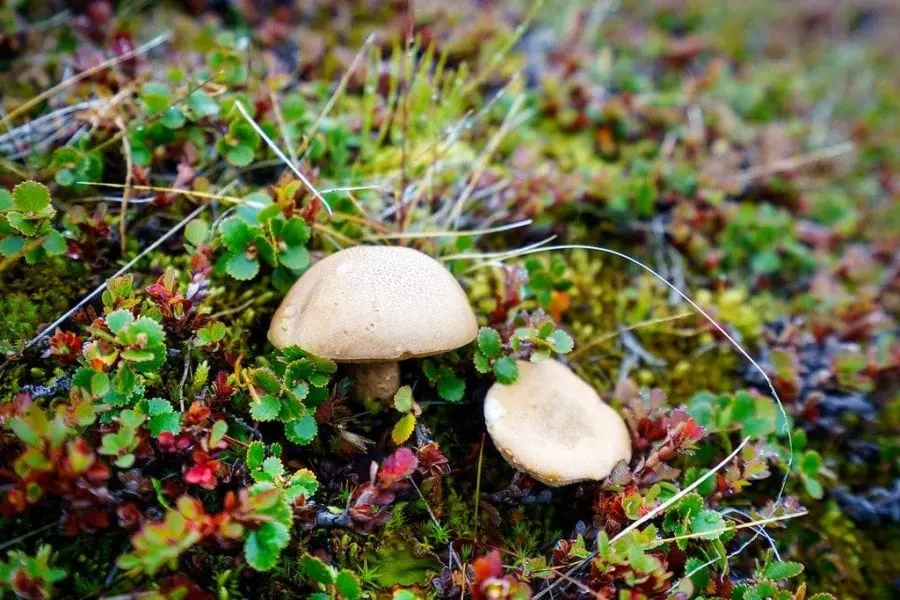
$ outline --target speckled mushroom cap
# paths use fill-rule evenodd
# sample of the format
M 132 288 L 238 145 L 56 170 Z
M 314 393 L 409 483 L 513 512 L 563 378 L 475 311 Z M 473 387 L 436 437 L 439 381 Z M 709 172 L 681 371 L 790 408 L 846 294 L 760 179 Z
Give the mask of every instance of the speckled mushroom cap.
M 446 352 L 471 342 L 477 334 L 476 318 L 460 285 L 450 272 L 429 256 L 410 248 L 379 246 L 358 246 L 336 252 L 315 264 L 293 285 L 273 317 L 267 337 L 275 347 L 297 345 L 316 354 L 337 361 L 352 362 L 394 361 Z
M 592 387 L 559 362 L 548 359 L 534 363 L 518 361 L 519 377 L 512 385 L 494 384 L 485 397 L 484 410 L 487 429 L 496 447 L 510 464 L 549 486 L 560 486 L 587 480 L 600 480 L 607 476 L 619 460 L 631 460 L 631 442 L 627 426 L 617 412 L 604 402 Z

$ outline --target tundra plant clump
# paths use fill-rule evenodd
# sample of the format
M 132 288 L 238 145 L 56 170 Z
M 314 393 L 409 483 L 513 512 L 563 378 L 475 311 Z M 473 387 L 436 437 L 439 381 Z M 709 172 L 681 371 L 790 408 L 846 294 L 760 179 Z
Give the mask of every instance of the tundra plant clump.
M 4 2 L 0 18 L 0 598 L 462 598 L 501 600 L 551 598 L 806 600 L 894 597 L 900 556 L 900 401 L 895 386 L 900 367 L 900 243 L 898 6 L 872 0 L 732 3 L 378 2 L 93 2 Z

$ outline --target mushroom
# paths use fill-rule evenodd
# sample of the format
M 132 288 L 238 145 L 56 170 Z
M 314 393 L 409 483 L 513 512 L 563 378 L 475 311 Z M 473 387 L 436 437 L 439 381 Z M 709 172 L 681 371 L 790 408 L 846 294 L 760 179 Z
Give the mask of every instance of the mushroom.
M 476 318 L 459 283 L 440 263 L 418 251 L 407 247 L 357 246 L 331 254 L 311 267 L 290 289 L 273 317 L 268 333 L 269 341 L 278 348 L 294 345 L 337 362 L 353 363 L 356 392 L 361 396 L 389 401 L 400 387 L 399 361 L 447 352 L 469 343 L 477 336 Z
M 494 443 L 507 462 L 545 484 L 556 487 L 587 480 L 599 480 L 607 476 L 621 459 L 627 461 L 631 459 L 631 440 L 625 423 L 618 413 L 604 402 L 593 388 L 560 362 L 547 359 L 535 363 L 518 361 L 519 377 L 512 385 L 494 384 L 489 390 L 484 401 L 484 414 L 488 431 Z

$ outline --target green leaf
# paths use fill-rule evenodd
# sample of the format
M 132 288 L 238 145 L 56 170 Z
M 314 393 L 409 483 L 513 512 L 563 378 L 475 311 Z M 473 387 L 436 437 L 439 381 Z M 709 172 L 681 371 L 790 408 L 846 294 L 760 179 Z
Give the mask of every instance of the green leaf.
M 280 394 L 282 390 L 281 383 L 274 372 L 273 372 L 267 368 L 259 368 L 251 371 L 250 375 L 252 376 L 253 383 L 261 388 L 266 392 L 270 394 Z
M 210 432 L 209 443 L 210 447 L 215 447 L 222 441 L 228 430 L 228 425 L 226 421 L 219 419 L 213 425 Z
M 289 483 L 284 492 L 284 497 L 287 502 L 291 503 L 298 497 L 302 496 L 307 499 L 312 497 L 318 489 L 319 485 L 314 473 L 307 469 L 301 469 L 294 473 Z
M 226 160 L 231 164 L 238 167 L 244 167 L 252 163 L 254 156 L 254 150 L 248 146 L 242 145 L 238 145 L 228 150 L 225 156 Z
M 297 217 L 293 217 L 286 222 L 281 233 L 281 237 L 288 246 L 304 246 L 310 238 L 310 231 L 309 227 L 305 221 Z
M 361 584 L 355 575 L 351 572 L 347 570 L 341 570 L 335 578 L 335 586 L 338 593 L 343 600 L 360 600 L 362 593 Z
M 258 421 L 271 421 L 277 419 L 281 409 L 281 401 L 276 396 L 266 394 L 259 398 L 259 401 L 252 401 L 250 408 L 251 416 Z
M 263 444 L 258 441 L 253 441 L 248 446 L 246 454 L 246 464 L 249 469 L 255 469 L 261 465 L 264 459 L 265 450 Z
M 685 573 L 693 573 L 690 577 L 696 590 L 703 590 L 709 582 L 709 567 L 703 566 L 705 561 L 692 557 L 685 562 Z
M 560 354 L 564 354 L 571 352 L 574 347 L 574 342 L 570 336 L 565 331 L 559 330 L 555 330 L 547 339 L 548 343 L 550 344 L 554 351 Z
M 763 570 L 763 577 L 773 580 L 780 580 L 792 578 L 803 572 L 804 567 L 801 563 L 786 561 L 769 563 Z
M 414 414 L 408 413 L 401 418 L 394 426 L 392 432 L 392 439 L 397 446 L 401 445 L 410 437 L 414 430 L 416 422 L 416 418 Z
M 249 565 L 257 571 L 267 571 L 273 568 L 277 563 L 281 550 L 288 545 L 290 538 L 290 531 L 284 524 L 276 521 L 265 522 L 257 529 L 248 533 L 244 548 L 244 555 Z
M 69 187 L 73 185 L 77 181 L 76 174 L 72 170 L 68 169 L 63 169 L 56 172 L 54 179 L 60 186 L 65 187 Z
M 820 472 L 824 465 L 823 460 L 820 454 L 813 450 L 807 450 L 801 457 L 798 465 L 801 472 L 808 477 L 816 477 Z
M 171 403 L 167 400 L 155 396 L 147 401 L 147 411 L 149 416 L 151 417 L 164 414 L 173 413 L 174 409 Z
M 477 336 L 477 343 L 480 350 L 483 355 L 488 358 L 496 358 L 500 356 L 502 341 L 498 332 L 492 328 L 486 327 L 481 327 Z
M 42 242 L 42 246 L 47 253 L 47 254 L 52 256 L 59 255 L 65 252 L 67 245 L 64 237 L 58 232 L 54 230 L 50 230 L 45 236 Z
M 279 458 L 272 456 L 265 459 L 262 463 L 262 471 L 275 478 L 281 476 L 284 472 L 284 466 Z
M 95 372 L 91 378 L 91 393 L 94 397 L 99 398 L 105 395 L 109 391 L 110 385 L 110 381 L 108 375 L 103 372 Z
M 473 362 L 476 369 L 479 373 L 486 374 L 491 371 L 491 366 L 488 358 L 483 354 L 479 351 L 474 354 L 473 358 Z
M 207 241 L 209 233 L 209 225 L 205 220 L 197 218 L 188 223 L 185 228 L 185 239 L 196 247 Z
M 175 434 L 179 433 L 181 429 L 181 414 L 176 412 L 170 412 L 151 416 L 148 427 L 152 436 L 157 437 L 163 432 L 169 432 Z
M 154 352 L 150 350 L 124 350 L 121 354 L 122 358 L 129 361 L 138 363 L 150 361 L 155 358 Z
M 152 318 L 148 317 L 140 317 L 131 324 L 126 330 L 126 341 L 131 344 L 141 341 L 146 343 L 148 348 L 154 345 L 158 345 L 163 343 L 165 339 L 165 332 L 161 324 Z
M 127 310 L 121 309 L 112 312 L 106 316 L 106 321 L 107 325 L 113 334 L 117 334 L 127 325 L 133 322 L 134 318 L 131 312 Z
M 227 330 L 224 324 L 215 320 L 197 331 L 197 341 L 199 345 L 203 346 L 215 343 L 221 340 L 225 337 Z
M 518 367 L 514 359 L 507 357 L 501 357 L 493 364 L 493 372 L 498 382 L 508 385 L 516 381 L 518 377 Z
M 333 568 L 328 565 L 318 558 L 307 554 L 300 559 L 300 567 L 306 576 L 316 582 L 326 585 L 330 585 L 334 584 L 336 575 Z
M 394 396 L 393 403 L 394 401 L 394 406 L 397 411 L 405 413 L 411 410 L 413 402 L 412 388 L 408 385 L 404 385 L 398 389 Z
M 290 246 L 279 252 L 279 259 L 283 265 L 291 269 L 301 269 L 307 267 L 311 261 L 309 253 L 305 247 L 299 246 Z
M 24 248 L 25 244 L 25 239 L 19 236 L 11 235 L 0 240 L 0 253 L 4 256 L 12 256 Z
M 194 115 L 201 118 L 209 116 L 213 116 L 219 113 L 219 106 L 204 90 L 200 89 L 194 91 L 188 96 L 187 103 Z
M 802 478 L 804 487 L 809 495 L 815 499 L 821 499 L 825 493 L 822 485 L 816 478 L 805 476 Z
M 141 99 L 146 109 L 151 115 L 155 115 L 164 111 L 169 105 L 171 101 L 171 91 L 166 85 L 158 82 L 149 82 L 142 87 L 141 94 Z
M 758 398 L 745 391 L 740 391 L 735 394 L 731 407 L 731 418 L 733 422 L 742 424 L 742 434 L 751 437 L 763 437 L 772 433 L 775 429 L 776 411 L 774 403 L 766 398 Z
M 257 235 L 254 239 L 254 244 L 257 250 L 258 255 L 268 264 L 273 267 L 278 266 L 278 258 L 274 247 L 264 235 Z
M 14 202 L 12 195 L 8 190 L 4 188 L 0 188 L 0 212 L 5 211 L 11 210 L 15 207 Z
M 226 272 L 233 278 L 240 281 L 247 281 L 254 278 L 259 271 L 260 266 L 257 260 L 248 258 L 242 251 L 231 256 L 226 263 Z
M 718 539 L 724 532 L 722 531 L 726 526 L 725 522 L 721 515 L 715 511 L 706 509 L 696 514 L 691 521 L 691 532 L 698 535 L 702 539 Z
M 7 212 L 6 217 L 7 221 L 14 229 L 27 236 L 32 236 L 37 232 L 37 228 L 33 222 L 25 217 L 22 213 L 16 212 Z
M 14 418 L 11 422 L 11 427 L 16 436 L 26 444 L 30 446 L 38 446 L 41 442 L 41 438 L 39 432 L 27 421 L 23 418 Z
M 228 250 L 235 253 L 245 250 L 254 235 L 253 228 L 242 218 L 235 216 L 223 220 L 219 227 L 222 240 Z
M 177 107 L 173 106 L 165 110 L 161 119 L 160 118 L 160 123 L 167 128 L 172 130 L 176 130 L 182 127 L 186 122 L 186 118 L 182 111 Z
M 444 371 L 443 368 L 437 388 L 438 394 L 445 400 L 449 402 L 459 402 L 463 398 L 465 391 L 465 381 L 457 376 L 451 370 Z
M 298 419 L 290 422 L 285 425 L 285 435 L 289 441 L 299 445 L 305 445 L 309 443 L 316 437 L 318 430 L 317 424 L 314 417 L 311 413 L 307 413 Z
M 50 206 L 51 198 L 48 188 L 42 184 L 30 180 L 21 183 L 14 187 L 12 194 L 15 206 L 17 210 L 28 213 L 38 213 Z

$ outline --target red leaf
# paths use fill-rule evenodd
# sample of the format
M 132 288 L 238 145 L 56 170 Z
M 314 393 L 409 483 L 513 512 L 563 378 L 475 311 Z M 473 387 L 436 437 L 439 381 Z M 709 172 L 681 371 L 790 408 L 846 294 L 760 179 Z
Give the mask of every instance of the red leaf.
M 418 465 L 418 461 L 413 451 L 408 448 L 401 447 L 390 456 L 384 460 L 383 464 L 378 476 L 379 482 L 382 486 L 390 486 L 410 476 L 416 469 Z
M 472 596 L 473 600 L 480 600 L 485 597 L 483 590 L 484 583 L 491 579 L 502 577 L 502 564 L 499 551 L 495 550 L 489 554 L 474 561 L 473 567 L 474 573 L 474 579 L 472 583 Z

